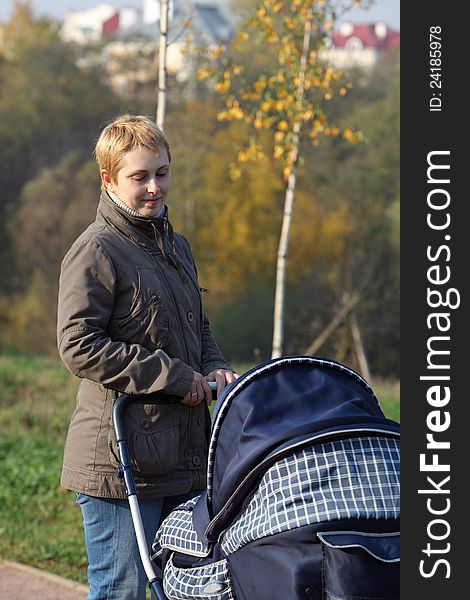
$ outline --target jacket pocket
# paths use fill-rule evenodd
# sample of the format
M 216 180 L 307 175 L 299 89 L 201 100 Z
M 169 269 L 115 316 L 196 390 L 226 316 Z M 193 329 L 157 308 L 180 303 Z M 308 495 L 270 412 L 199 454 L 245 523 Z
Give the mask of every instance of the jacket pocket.
M 175 566 L 172 554 L 166 564 L 164 572 L 164 592 L 169 600 L 234 600 L 229 575 L 227 562 L 225 559 L 205 565 L 201 566 L 186 568 L 182 568 Z
M 127 314 L 120 316 L 113 316 L 110 324 L 112 329 L 114 338 L 120 340 L 132 343 L 137 343 L 155 348 L 163 348 L 168 344 L 169 338 L 169 316 L 166 303 L 160 290 L 152 292 L 148 297 L 139 298 L 134 304 L 131 311 Z
M 180 444 L 180 412 L 178 404 L 165 405 L 161 404 L 148 404 L 134 403 L 129 405 L 124 416 L 125 427 L 132 465 L 135 475 L 146 477 L 156 477 L 166 474 L 175 468 L 179 462 Z M 115 432 L 112 424 L 109 431 L 110 460 L 112 464 L 116 466 L 118 453 Z
M 385 533 L 381 534 L 350 531 L 331 531 L 317 534 L 322 544 L 323 556 L 322 568 L 323 590 L 323 600 L 367 600 L 387 600 L 398 599 L 400 595 L 399 584 L 399 567 L 400 537 L 399 533 Z

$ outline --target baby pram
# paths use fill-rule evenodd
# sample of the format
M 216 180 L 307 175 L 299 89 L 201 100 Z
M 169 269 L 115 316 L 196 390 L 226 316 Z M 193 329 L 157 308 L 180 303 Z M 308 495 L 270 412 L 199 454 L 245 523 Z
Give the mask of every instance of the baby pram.
M 226 388 L 216 404 L 210 438 L 207 489 L 203 494 L 174 509 L 161 525 L 155 538 L 151 560 L 161 570 L 165 595 L 156 598 L 205 600 L 390 599 L 399 597 L 399 425 L 385 418 L 373 391 L 365 380 L 352 370 L 337 362 L 316 357 L 295 356 L 272 360 L 249 371 Z

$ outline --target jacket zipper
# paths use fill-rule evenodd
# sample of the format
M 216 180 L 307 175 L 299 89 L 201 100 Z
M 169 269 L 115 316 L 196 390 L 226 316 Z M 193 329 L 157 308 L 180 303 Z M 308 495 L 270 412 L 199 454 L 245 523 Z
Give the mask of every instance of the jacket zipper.
M 169 297 L 171 298 L 172 306 L 175 312 L 178 324 L 180 331 L 184 356 L 186 364 L 188 364 L 189 354 L 184 334 L 183 326 L 174 294 L 165 278 L 158 262 L 159 261 L 154 260 L 160 275 L 161 280 L 167 291 Z
M 162 282 L 166 289 L 173 305 L 180 331 L 180 338 L 182 341 L 182 346 L 185 358 L 184 362 L 188 365 L 189 359 L 189 353 L 186 342 L 183 326 L 176 301 L 176 300 L 170 286 L 166 280 L 160 267 L 157 260 L 155 260 Z M 184 455 L 186 459 L 191 432 L 191 415 L 193 411 L 190 405 L 187 414 L 187 426 L 188 434 L 184 450 Z

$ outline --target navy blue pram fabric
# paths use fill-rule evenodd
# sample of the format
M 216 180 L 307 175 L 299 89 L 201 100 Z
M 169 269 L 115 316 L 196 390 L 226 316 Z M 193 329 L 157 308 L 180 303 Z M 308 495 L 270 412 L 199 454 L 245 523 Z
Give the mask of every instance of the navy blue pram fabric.
M 272 360 L 249 371 L 224 390 L 215 407 L 210 443 L 206 493 L 174 510 L 158 530 L 154 544 L 155 560 L 164 570 L 164 587 L 168 598 L 176 600 L 188 597 L 218 600 L 319 598 L 398 598 L 399 571 L 399 424 L 385 418 L 373 390 L 363 378 L 341 363 L 317 357 L 294 356 Z M 367 582 L 358 580 L 362 572 Z
M 269 455 L 312 435 L 320 436 L 350 429 L 398 430 L 397 426 L 386 420 L 373 391 L 364 380 L 340 364 L 329 360 L 300 357 L 290 357 L 271 362 L 246 374 L 242 381 L 235 382 L 235 390 L 228 389 L 218 401 L 215 408 L 209 458 L 208 497 L 214 515 L 222 508 L 246 474 Z

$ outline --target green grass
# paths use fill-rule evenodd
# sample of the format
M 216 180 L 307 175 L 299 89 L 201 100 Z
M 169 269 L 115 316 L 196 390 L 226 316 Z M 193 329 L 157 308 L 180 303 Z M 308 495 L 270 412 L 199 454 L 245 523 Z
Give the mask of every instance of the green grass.
M 0 488 L 0 556 L 44 569 L 81 582 L 86 582 L 86 560 L 80 510 L 75 506 L 74 494 L 60 487 L 59 482 L 63 447 L 68 423 L 73 410 L 77 382 L 59 361 L 47 358 L 21 355 L 0 355 L 0 451 L 2 474 L 2 484 Z
M 398 422 L 400 422 L 400 384 L 399 380 L 380 379 L 374 380 L 374 379 L 370 382 L 374 390 L 384 413 L 388 418 Z
M 57 359 L 19 354 L 0 354 L 0 463 L 1 467 L 0 506 L 0 557 L 25 563 L 85 583 L 87 564 L 80 509 L 75 505 L 75 494 L 61 488 L 59 482 L 64 442 L 69 421 L 74 408 L 78 382 Z M 371 383 L 387 416 L 399 421 L 399 382 L 377 381 Z M 239 373 L 245 372 L 251 365 L 234 365 Z

